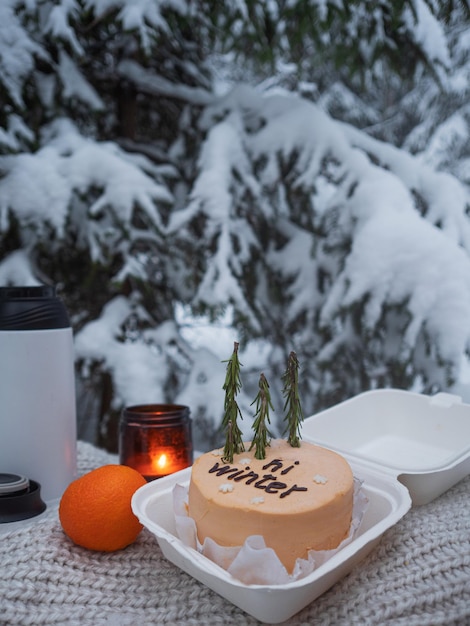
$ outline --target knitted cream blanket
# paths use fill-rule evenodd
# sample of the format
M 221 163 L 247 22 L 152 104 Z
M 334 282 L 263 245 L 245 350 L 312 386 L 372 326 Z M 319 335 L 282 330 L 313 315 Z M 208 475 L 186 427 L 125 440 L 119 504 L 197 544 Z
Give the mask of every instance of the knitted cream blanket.
M 17 626 L 35 624 L 131 626 L 171 624 L 180 625 L 255 625 L 257 621 L 173 565 L 164 558 L 153 535 L 145 529 L 134 544 L 124 550 L 110 554 L 90 552 L 71 543 L 62 532 L 56 511 L 52 510 L 35 523 L 0 534 L 0 624 Z M 376 625 L 419 626 L 445 624 L 470 625 L 470 477 L 468 477 L 429 505 L 414 508 L 397 524 L 385 533 L 378 547 L 350 574 L 287 622 L 293 625 Z M 78 447 L 80 475 L 106 463 L 116 462 L 117 458 L 80 441 Z

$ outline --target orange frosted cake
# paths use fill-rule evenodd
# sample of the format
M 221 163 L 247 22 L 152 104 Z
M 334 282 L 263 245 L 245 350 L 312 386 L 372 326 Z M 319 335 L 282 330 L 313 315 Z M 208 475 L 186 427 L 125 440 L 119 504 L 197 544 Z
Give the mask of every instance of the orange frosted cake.
M 354 484 L 352 471 L 346 460 L 339 454 L 316 445 L 303 442 L 299 448 L 292 447 L 283 439 L 274 439 L 266 450 L 266 459 L 256 460 L 254 450 L 248 451 L 249 445 L 245 445 L 247 451 L 234 455 L 232 464 L 222 461 L 223 449 L 208 452 L 197 459 L 193 465 L 189 489 L 189 515 L 196 523 L 198 539 L 202 543 L 207 536 L 222 546 L 241 546 L 250 535 L 262 535 L 268 547 L 273 548 L 288 571 L 292 572 L 297 558 L 307 558 L 309 550 L 329 550 L 337 547 L 348 534 L 351 525 Z

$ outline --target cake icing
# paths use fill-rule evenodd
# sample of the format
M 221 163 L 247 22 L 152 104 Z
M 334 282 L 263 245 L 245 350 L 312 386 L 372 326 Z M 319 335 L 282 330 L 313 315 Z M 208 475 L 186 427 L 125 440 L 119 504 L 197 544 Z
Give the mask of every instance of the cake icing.
M 257 460 L 253 449 L 235 455 L 232 463 L 224 462 L 222 449 L 206 453 L 197 459 L 192 468 L 188 498 L 189 515 L 195 522 L 199 541 L 203 543 L 208 536 L 221 546 L 241 546 L 250 535 L 262 535 L 268 547 L 272 547 L 288 571 L 292 572 L 297 558 L 307 558 L 309 550 L 329 550 L 337 547 L 348 534 L 351 525 L 354 485 L 352 470 L 346 460 L 337 453 L 304 441 L 299 448 L 294 448 L 282 439 L 274 439 L 266 450 L 266 459 Z

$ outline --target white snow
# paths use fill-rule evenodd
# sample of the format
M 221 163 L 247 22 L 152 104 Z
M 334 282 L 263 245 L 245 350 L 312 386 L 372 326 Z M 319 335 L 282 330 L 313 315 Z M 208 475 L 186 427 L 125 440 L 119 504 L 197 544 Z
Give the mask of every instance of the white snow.
M 0 75 L 11 97 L 18 106 L 23 106 L 22 87 L 23 80 L 30 73 L 34 65 L 34 54 L 43 59 L 47 56 L 41 47 L 33 41 L 21 26 L 15 14 L 14 8 L 15 0 L 3 0 L 0 4 Z
M 202 246 L 211 241 L 203 276 L 190 302 L 177 307 L 177 317 L 140 332 L 139 339 L 121 332 L 134 314 L 152 324 L 137 302 L 120 296 L 109 301 L 98 318 L 88 323 L 75 337 L 76 351 L 84 369 L 96 362 L 112 374 L 116 405 L 165 400 L 171 361 L 177 364 L 185 383 L 174 400 L 191 406 L 193 415 L 201 414 L 219 425 L 222 412 L 225 369 L 221 361 L 230 357 L 233 342 L 240 340 L 231 323 L 236 312 L 254 332 L 260 330 L 260 315 L 290 324 L 302 318 L 300 334 L 311 338 L 317 318 L 332 337 L 327 343 L 318 338 L 317 360 L 326 362 L 355 335 L 349 309 L 360 308 L 365 332 L 380 328 L 386 307 L 403 306 L 408 320 L 383 339 L 385 355 L 411 354 L 436 382 L 444 379 L 440 369 L 443 358 L 461 373 L 460 383 L 470 382 L 467 353 L 470 348 L 470 158 L 459 160 L 460 179 L 446 168 L 446 157 L 454 151 L 468 155 L 469 102 L 441 124 L 424 116 L 434 93 L 424 99 L 422 122 L 409 137 L 409 146 L 421 146 L 417 155 L 379 141 L 353 125 L 337 122 L 322 109 L 333 96 L 354 110 L 362 104 L 340 84 L 318 98 L 318 104 L 275 86 L 268 78 L 260 89 L 242 83 L 220 94 L 226 78 L 217 86 L 217 95 L 204 89 L 173 83 L 127 58 L 118 65 L 117 73 L 154 98 L 172 98 L 202 111 L 197 123 L 204 136 L 197 164 L 197 175 L 186 202 L 180 200 L 165 223 L 160 209 L 176 206 L 175 197 L 161 181 L 159 169 L 146 158 L 128 153 L 115 143 L 97 141 L 67 119 L 58 118 L 40 131 L 39 146 L 29 153 L 20 148 L 36 138 L 17 113 L 9 114 L 5 128 L 0 128 L 0 144 L 7 154 L 0 156 L 0 232 L 5 232 L 14 219 L 19 221 L 22 248 L 0 257 L 0 284 L 31 284 L 36 281 L 28 252 L 34 234 L 50 224 L 59 238 L 73 207 L 94 261 L 102 260 L 101 239 L 112 241 L 119 228 L 134 235 L 133 217 L 138 206 L 147 221 L 147 237 L 191 236 L 188 225 L 196 218 L 205 225 Z M 0 74 L 13 104 L 22 109 L 24 81 L 30 76 L 45 109 L 53 106 L 56 89 L 60 88 L 64 98 L 95 111 L 103 110 L 104 102 L 79 69 L 84 53 L 70 19 L 80 7 L 76 0 L 62 0 L 42 12 L 45 32 L 65 45 L 54 60 L 27 33 L 16 14 L 16 0 L 0 1 Z M 143 48 L 150 48 L 150 37 L 168 27 L 161 10 L 169 6 L 183 14 L 192 8 L 183 0 L 84 0 L 83 4 L 99 17 L 116 8 L 123 29 L 137 29 Z M 450 52 L 441 26 L 432 16 L 427 1 L 414 0 L 415 15 L 407 9 L 407 26 L 439 71 L 443 84 L 464 100 L 469 91 L 469 68 L 446 77 L 444 69 L 451 66 Z M 241 348 L 240 357 L 247 370 L 266 365 L 272 355 L 269 340 L 258 339 Z M 263 254 L 268 268 L 283 280 L 285 306 L 266 305 L 270 276 L 252 261 Z M 115 278 L 145 278 L 147 256 L 126 257 Z M 189 307 L 203 304 L 220 314 L 217 322 L 191 316 Z M 240 279 L 257 270 L 255 303 L 249 302 Z M 258 225 L 264 217 L 277 231 L 263 249 Z M 35 56 L 52 65 L 56 76 L 33 70 Z M 171 148 L 172 169 L 184 152 L 184 141 L 176 141 Z M 291 193 L 303 198 L 302 215 L 292 218 Z M 252 416 L 251 399 L 242 391 L 239 401 L 243 415 Z M 460 33 L 456 48 L 464 56 L 470 47 L 470 36 Z M 247 438 L 252 430 L 250 417 L 239 424 Z M 301 217 L 314 220 L 316 229 L 303 228 Z M 322 288 L 317 284 L 320 270 L 329 276 Z M 282 174 L 288 162 L 291 179 L 288 187 Z M 421 145 L 436 123 L 429 145 Z M 320 12 L 326 12 L 325 0 L 316 2 Z M 374 123 L 376 115 L 371 107 L 366 113 Z M 245 3 L 238 0 L 240 12 L 248 11 Z M 317 87 L 310 84 L 308 91 L 315 95 Z M 434 343 L 426 354 L 428 338 Z M 367 41 L 362 52 L 371 53 Z
M 59 63 L 58 74 L 62 82 L 64 98 L 71 98 L 75 97 L 96 110 L 100 110 L 104 108 L 104 104 L 96 91 L 85 79 L 75 63 L 65 51 L 60 51 L 59 58 Z
M 106 371 L 111 372 L 116 387 L 114 401 L 115 406 L 119 408 L 123 403 L 127 405 L 163 402 L 165 397 L 164 389 L 166 380 L 166 356 L 157 350 L 149 349 L 147 343 L 127 341 L 123 341 L 119 338 L 121 327 L 132 312 L 129 302 L 123 297 L 118 297 L 109 302 L 98 319 L 90 323 L 75 336 L 75 347 L 78 357 L 84 360 L 84 367 L 95 360 L 102 361 Z
M 37 279 L 35 276 L 27 250 L 18 250 L 11 253 L 5 257 L 0 265 L 0 285 L 19 285 L 30 286 L 39 284 Z
M 44 28 L 45 32 L 51 34 L 54 38 L 62 39 L 68 43 L 76 54 L 80 56 L 84 54 L 84 51 L 77 38 L 73 28 L 70 26 L 69 19 L 69 15 L 73 14 L 76 10 L 76 5 L 75 0 L 62 0 L 62 2 L 53 7 L 49 14 L 47 21 Z
M 416 41 L 420 43 L 426 55 L 433 61 L 439 61 L 444 67 L 448 67 L 450 62 L 449 53 L 445 37 L 440 24 L 433 16 L 427 4 L 424 0 L 414 0 L 414 8 L 416 12 L 416 18 L 408 7 L 405 12 L 405 20 L 409 29 L 414 35 Z
M 63 227 L 67 212 L 70 196 L 70 187 L 60 174 L 59 158 L 53 149 L 47 147 L 35 154 L 24 154 L 0 157 L 0 165 L 8 174 L 0 187 L 0 223 L 5 230 L 8 219 L 8 211 L 13 208 L 15 213 L 21 221 L 27 224 L 33 222 L 39 227 L 45 221 L 49 222 L 60 231 Z

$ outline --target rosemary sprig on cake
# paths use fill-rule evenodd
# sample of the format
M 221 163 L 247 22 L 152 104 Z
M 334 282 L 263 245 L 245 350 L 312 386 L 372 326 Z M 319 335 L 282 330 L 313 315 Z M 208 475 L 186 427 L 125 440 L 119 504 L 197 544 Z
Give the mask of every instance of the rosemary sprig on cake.
M 298 377 L 299 363 L 295 352 L 292 350 L 289 356 L 286 370 L 282 377 L 284 383 L 283 394 L 285 398 L 284 411 L 287 410 L 284 419 L 287 423 L 288 438 L 287 441 L 293 447 L 300 447 L 301 432 L 300 427 L 304 417 L 299 395 L 298 384 Z
M 233 463 L 234 455 L 245 451 L 241 430 L 238 425 L 238 417 L 243 418 L 236 397 L 242 386 L 240 374 L 241 365 L 238 356 L 239 343 L 234 341 L 234 348 L 231 358 L 222 362 L 227 363 L 226 377 L 223 387 L 225 392 L 224 411 L 222 426 L 225 430 L 226 438 L 222 459 L 225 462 Z M 288 435 L 287 442 L 293 447 L 300 447 L 301 434 L 300 429 L 304 417 L 298 389 L 298 379 L 299 363 L 295 352 L 291 351 L 289 355 L 286 370 L 282 377 L 284 385 L 282 394 L 285 398 L 284 409 L 285 414 L 284 419 L 287 423 L 286 431 Z M 274 410 L 271 399 L 268 382 L 264 374 L 260 374 L 258 394 L 252 404 L 256 404 L 255 416 L 253 424 L 254 435 L 249 450 L 255 449 L 255 458 L 261 460 L 266 458 L 266 447 L 269 447 L 272 436 L 268 427 L 270 423 L 269 411 Z
M 237 422 L 238 417 L 243 418 L 239 407 L 236 400 L 236 396 L 242 387 L 240 375 L 240 364 L 238 356 L 238 342 L 234 342 L 234 347 L 232 355 L 229 359 L 223 362 L 227 363 L 226 376 L 223 388 L 225 392 L 224 409 L 224 414 L 222 422 L 222 426 L 226 429 L 226 440 L 222 459 L 226 462 L 232 463 L 234 454 L 237 454 L 245 450 L 244 444 L 242 438 L 242 433 Z
M 252 404 L 256 403 L 255 419 L 253 425 L 253 429 L 255 433 L 249 449 L 255 448 L 255 458 L 261 460 L 266 458 L 266 447 L 270 445 L 269 442 L 272 436 L 268 428 L 268 423 L 270 423 L 269 412 L 270 409 L 274 410 L 271 400 L 268 381 L 262 373 L 259 380 L 259 390 L 257 395 Z

